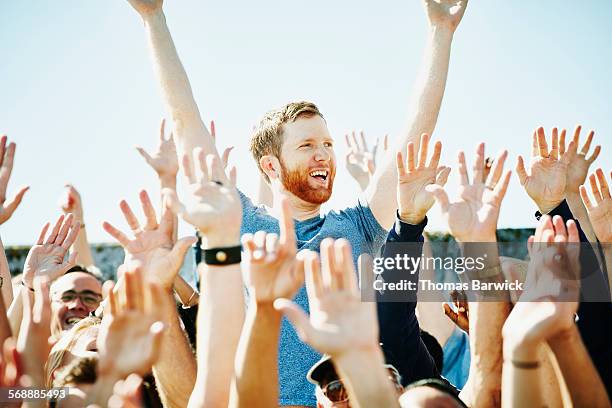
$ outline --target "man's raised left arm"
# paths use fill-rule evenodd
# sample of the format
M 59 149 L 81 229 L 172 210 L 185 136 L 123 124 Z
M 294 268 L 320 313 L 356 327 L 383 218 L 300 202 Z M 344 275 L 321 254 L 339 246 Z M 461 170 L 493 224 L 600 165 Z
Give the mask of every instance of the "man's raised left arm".
M 421 73 L 417 81 L 409 111 L 408 121 L 405 132 L 395 140 L 390 141 L 390 148 L 383 158 L 366 192 L 368 203 L 375 217 L 384 229 L 388 229 L 393 225 L 395 213 L 394 208 L 396 200 L 394 196 L 397 179 L 394 160 L 395 152 L 405 150 L 408 143 L 413 142 L 417 152 L 420 136 L 424 133 L 431 134 L 434 130 L 443 97 L 449 65 L 451 44 L 454 33 L 461 20 L 467 6 L 468 0 L 424 0 L 429 26 L 428 43 L 422 65 Z

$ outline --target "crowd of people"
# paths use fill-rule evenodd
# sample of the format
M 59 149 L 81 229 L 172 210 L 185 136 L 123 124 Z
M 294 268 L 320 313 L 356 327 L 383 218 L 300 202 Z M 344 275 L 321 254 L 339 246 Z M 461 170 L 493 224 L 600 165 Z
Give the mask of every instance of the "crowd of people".
M 118 205 L 131 232 L 104 222 L 103 228 L 124 250 L 125 258 L 114 279 L 102 281 L 86 235 L 84 205 L 76 188 L 68 184 L 57 220 L 43 226 L 26 259 L 22 275 L 11 277 L 3 246 L 0 252 L 0 386 L 5 406 L 108 407 L 466 407 L 609 407 L 612 393 L 612 203 L 606 171 L 591 168 L 602 148 L 591 149 L 594 131 L 582 141 L 580 125 L 571 136 L 556 127 L 547 135 L 541 126 L 533 132 L 531 165 L 518 155 L 515 173 L 538 212 L 534 220 L 535 233 L 525 244 L 530 256 L 526 261 L 499 256 L 496 231 L 499 214 L 512 174 L 507 168 L 508 150 L 491 159 L 485 152 L 485 142 L 476 146 L 471 172 L 463 150 L 458 155 L 459 195 L 451 200 L 445 189 L 452 167 L 440 163 L 443 142 L 431 140 L 444 93 L 453 37 L 466 9 L 468 0 L 423 0 L 429 27 L 428 44 L 404 134 L 384 138 L 371 147 L 363 133 L 346 135 L 346 167 L 361 189 L 352 207 L 322 213 L 321 206 L 331 197 L 336 171 L 335 143 L 316 104 L 299 100 L 268 112 L 254 128 L 249 147 L 261 173 L 260 195 L 253 201 L 235 186 L 240 171 L 227 166 L 230 149 L 218 154 L 214 124 L 204 125 L 166 23 L 161 0 L 127 0 L 142 18 L 163 98 L 171 113 L 172 133 L 162 120 L 157 150 L 137 150 L 159 177 L 161 208 L 159 215 L 147 190 L 137 192 L 142 218 L 125 199 Z M 530 290 L 453 293 L 444 301 L 392 301 L 374 288 L 377 278 L 389 284 L 406 278 L 400 270 L 386 267 L 377 275 L 371 271 L 374 257 L 394 258 L 410 247 L 409 256 L 431 255 L 424 236 L 428 212 L 437 201 L 450 232 L 464 256 L 485 258 L 482 268 L 466 271 L 464 278 L 494 284 L 517 278 Z M 17 146 L 3 135 L 0 141 L 0 224 L 8 221 L 26 196 L 27 188 L 5 199 Z M 197 288 L 178 273 L 188 257 L 195 257 Z M 179 222 L 192 226 L 197 234 L 178 239 Z M 412 279 L 434 275 L 437 271 L 422 267 Z

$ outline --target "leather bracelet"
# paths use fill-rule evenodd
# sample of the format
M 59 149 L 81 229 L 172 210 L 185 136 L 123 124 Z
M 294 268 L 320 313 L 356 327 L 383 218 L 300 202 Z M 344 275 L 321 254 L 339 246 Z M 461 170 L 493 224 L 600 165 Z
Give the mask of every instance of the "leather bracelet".
M 536 369 L 540 367 L 540 362 L 538 361 L 525 362 L 521 361 L 511 360 L 512 365 L 516 368 L 521 369 Z
M 239 246 L 214 248 L 203 250 L 203 255 L 202 260 L 205 264 L 210 265 L 215 265 L 222 266 L 227 265 L 236 264 L 241 262 L 241 246 L 237 245 Z

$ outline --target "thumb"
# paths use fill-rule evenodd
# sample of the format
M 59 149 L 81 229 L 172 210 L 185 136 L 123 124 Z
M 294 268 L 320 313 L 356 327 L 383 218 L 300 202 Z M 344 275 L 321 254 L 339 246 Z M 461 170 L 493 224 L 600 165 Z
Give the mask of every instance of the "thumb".
M 375 163 L 373 159 L 368 159 L 367 162 L 368 172 L 371 177 L 374 174 L 375 170 Z
M 31 187 L 27 186 L 23 186 L 25 187 L 21 187 L 21 188 L 18 192 L 9 202 L 5 204 L 4 208 L 7 213 L 12 215 L 12 214 L 20 204 L 25 194 L 29 189 Z
M 175 190 L 170 188 L 162 188 L 162 194 L 167 204 L 169 209 L 176 215 L 180 215 L 180 214 L 184 213 L 185 209 L 184 205 L 180 202 L 177 195 Z
M 438 172 L 435 183 L 436 184 L 442 187 L 447 183 L 448 178 L 452 168 L 444 166 L 439 169 Z
M 182 263 L 188 250 L 192 247 L 191 246 L 197 242 L 197 238 L 194 236 L 183 238 L 177 241 L 172 249 L 170 254 L 172 258 L 180 263 Z
M 296 330 L 300 338 L 304 342 L 308 342 L 312 337 L 312 332 L 313 330 L 308 315 L 296 304 L 288 299 L 280 298 L 274 301 L 273 305 L 276 310 L 284 313 Z
M 431 193 L 439 204 L 441 208 L 444 213 L 448 212 L 449 206 L 450 205 L 447 193 L 445 191 L 442 187 L 436 184 L 425 186 L 425 190 Z
M 145 160 L 148 164 L 150 164 L 152 160 L 151 156 L 141 147 L 137 146 L 136 148 L 139 153 Z

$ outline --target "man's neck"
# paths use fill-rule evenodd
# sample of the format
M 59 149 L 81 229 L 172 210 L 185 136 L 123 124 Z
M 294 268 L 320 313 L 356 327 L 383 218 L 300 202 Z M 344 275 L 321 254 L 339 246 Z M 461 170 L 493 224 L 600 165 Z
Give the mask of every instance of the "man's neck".
M 315 204 L 307 202 L 288 192 L 274 191 L 273 208 L 274 215 L 278 217 L 281 211 L 280 202 L 280 198 L 284 196 L 288 198 L 290 205 L 292 218 L 298 221 L 306 220 L 320 215 L 320 204 Z

